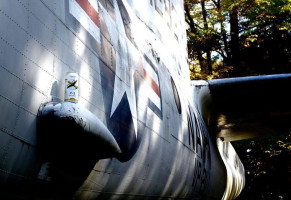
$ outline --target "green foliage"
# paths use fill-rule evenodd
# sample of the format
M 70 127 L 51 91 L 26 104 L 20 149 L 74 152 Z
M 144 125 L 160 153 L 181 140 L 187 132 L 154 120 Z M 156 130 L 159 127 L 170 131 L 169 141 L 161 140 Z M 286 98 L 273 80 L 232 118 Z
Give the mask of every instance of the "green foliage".
M 291 197 L 290 188 L 291 168 L 291 133 L 287 134 L 287 135 L 263 137 L 251 140 L 247 140 L 235 142 L 232 143 L 243 163 L 245 168 L 246 178 L 246 187 L 241 194 L 238 199 L 246 199 L 250 200 L 265 199 L 290 199 Z
M 189 23 L 188 36 L 188 44 L 189 60 L 192 66 L 190 65 L 191 79 L 202 79 L 220 78 L 238 76 L 268 74 L 287 72 L 291 72 L 291 30 L 291 0 L 196 0 L 185 0 L 186 21 Z M 239 29 L 235 29 L 236 21 Z

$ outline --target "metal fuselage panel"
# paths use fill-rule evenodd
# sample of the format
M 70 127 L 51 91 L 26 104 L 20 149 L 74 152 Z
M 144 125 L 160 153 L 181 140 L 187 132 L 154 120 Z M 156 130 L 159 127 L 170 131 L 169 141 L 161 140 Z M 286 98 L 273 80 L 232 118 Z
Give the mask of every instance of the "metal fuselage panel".
M 187 77 L 187 58 L 183 8 L 183 2 L 174 0 L 169 1 L 97 0 L 6 0 L 1 2 L 0 7 L 0 49 L 0 178 L 1 194 L 14 196 L 15 189 L 19 193 L 31 190 L 36 185 L 49 185 L 52 174 L 43 169 L 48 161 L 42 156 L 38 140 L 37 123 L 37 112 L 42 103 L 64 100 L 65 76 L 69 71 L 79 74 L 79 104 L 97 116 L 112 133 L 125 154 L 123 163 L 114 158 L 99 160 L 85 181 L 75 193 L 75 198 L 84 199 L 108 198 L 123 199 L 151 198 L 155 199 L 159 197 L 189 199 L 202 198 L 206 195 L 210 198 L 221 198 L 225 187 L 226 171 L 199 112 L 188 96 L 188 82 L 182 81 L 183 77 Z M 182 107 L 180 115 L 177 108 L 171 82 L 171 76 L 176 83 Z M 79 148 L 87 144 L 80 144 Z

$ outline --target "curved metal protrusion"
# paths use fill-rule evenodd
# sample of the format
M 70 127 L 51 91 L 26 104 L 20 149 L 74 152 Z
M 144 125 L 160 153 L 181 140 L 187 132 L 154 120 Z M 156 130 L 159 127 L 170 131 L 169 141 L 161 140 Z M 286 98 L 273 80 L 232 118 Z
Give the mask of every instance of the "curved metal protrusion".
M 227 200 L 236 199 L 242 191 L 245 185 L 245 172 L 244 167 L 241 161 L 230 142 L 223 142 L 219 137 L 217 140 L 217 144 L 219 152 L 225 165 L 227 172 L 227 179 L 226 186 L 224 194 L 222 198 L 222 200 Z
M 38 133 L 39 143 L 43 153 L 44 159 L 51 163 L 60 174 L 71 174 L 66 177 L 86 177 L 88 173 L 100 159 L 111 158 L 115 157 L 118 158 L 122 153 L 120 147 L 111 133 L 98 117 L 86 109 L 77 104 L 69 102 L 55 103 L 57 102 L 49 102 L 41 106 L 38 113 Z

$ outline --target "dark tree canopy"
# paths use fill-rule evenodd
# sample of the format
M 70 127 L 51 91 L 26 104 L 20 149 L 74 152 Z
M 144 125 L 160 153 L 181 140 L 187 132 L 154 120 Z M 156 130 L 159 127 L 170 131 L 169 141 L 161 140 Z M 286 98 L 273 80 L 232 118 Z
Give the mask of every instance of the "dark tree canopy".
M 238 198 L 238 200 L 252 200 L 265 199 L 276 200 L 290 199 L 291 195 L 290 187 L 291 177 L 291 159 L 290 161 L 291 153 L 291 134 L 265 137 L 249 140 L 234 142 L 233 145 L 244 164 L 246 176 L 246 186 L 242 193 Z
M 271 74 L 291 72 L 291 4 L 289 0 L 185 0 L 185 9 L 186 21 L 189 25 L 187 30 L 188 38 L 188 48 L 191 74 L 190 79 L 206 79 L 252 75 Z

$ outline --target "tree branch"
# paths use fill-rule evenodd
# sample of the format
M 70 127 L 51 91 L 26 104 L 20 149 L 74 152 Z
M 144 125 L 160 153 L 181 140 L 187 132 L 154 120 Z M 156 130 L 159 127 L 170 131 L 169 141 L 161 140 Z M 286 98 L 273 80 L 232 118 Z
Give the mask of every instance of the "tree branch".
M 185 5 L 185 10 L 187 18 L 188 18 L 188 22 L 187 23 L 189 24 L 191 32 L 193 33 L 197 33 L 197 29 L 195 28 L 195 24 L 193 19 L 190 13 L 190 11 L 187 3 L 185 3 L 184 7 Z

